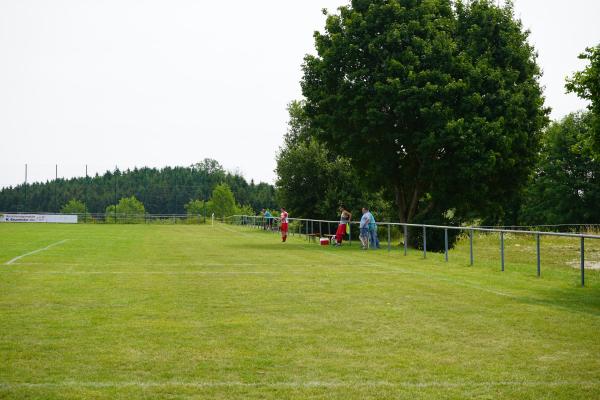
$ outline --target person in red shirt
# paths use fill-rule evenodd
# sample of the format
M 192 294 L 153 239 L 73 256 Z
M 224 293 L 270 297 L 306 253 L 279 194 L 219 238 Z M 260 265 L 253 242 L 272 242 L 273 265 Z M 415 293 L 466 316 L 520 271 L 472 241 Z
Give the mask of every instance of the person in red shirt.
M 288 234 L 288 214 L 284 207 L 281 208 L 280 221 L 280 227 L 282 238 L 282 242 L 286 242 L 286 241 Z
M 341 215 L 340 220 L 336 233 L 336 246 L 341 246 L 344 235 L 346 235 L 348 228 L 348 224 L 350 223 L 352 215 L 345 207 L 344 205 L 340 205 L 339 211 Z

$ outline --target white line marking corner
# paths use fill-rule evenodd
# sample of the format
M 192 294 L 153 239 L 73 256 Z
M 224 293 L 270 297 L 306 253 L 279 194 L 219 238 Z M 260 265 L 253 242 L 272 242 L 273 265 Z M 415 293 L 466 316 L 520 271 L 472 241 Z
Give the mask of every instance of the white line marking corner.
M 14 263 L 16 261 L 27 256 L 35 254 L 49 249 L 53 247 L 64 243 L 68 241 L 69 241 L 69 239 L 65 239 L 58 242 L 54 243 L 53 243 L 43 248 L 32 251 L 16 257 L 5 263 L 5 265 L 10 265 Z

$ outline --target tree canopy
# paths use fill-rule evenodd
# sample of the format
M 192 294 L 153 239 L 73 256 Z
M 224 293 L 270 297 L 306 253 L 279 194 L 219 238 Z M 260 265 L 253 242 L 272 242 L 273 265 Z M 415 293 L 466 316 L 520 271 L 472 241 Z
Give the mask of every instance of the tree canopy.
M 211 206 L 212 212 L 214 212 L 216 216 L 221 218 L 234 215 L 237 210 L 235 199 L 233 193 L 230 188 L 227 184 L 218 184 L 214 189 L 212 193 L 211 200 Z
M 117 220 L 121 223 L 140 223 L 144 222 L 145 208 L 142 202 L 141 202 L 134 196 L 125 198 L 121 198 L 117 205 L 109 205 L 106 209 L 106 216 L 105 218 L 106 222 L 116 222 Z
M 600 43 L 597 46 L 586 49 L 584 53 L 580 54 L 579 59 L 586 60 L 590 61 L 583 71 L 576 72 L 567 82 L 566 87 L 568 92 L 574 92 L 580 97 L 590 101 L 588 108 L 591 113 L 592 138 L 594 147 L 597 153 L 600 154 Z
M 569 114 L 561 121 L 553 123 L 545 133 L 542 139 L 542 148 L 540 161 L 531 184 L 526 192 L 521 218 L 525 223 L 533 225 L 544 224 L 591 224 L 600 222 L 600 164 L 592 148 L 593 136 L 593 115 L 589 112 Z
M 71 199 L 71 200 L 62 206 L 60 212 L 64 214 L 82 214 L 86 213 L 86 208 L 84 203 L 80 201 L 75 199 Z
M 528 34 L 514 15 L 512 6 L 499 7 L 489 0 L 478 0 L 470 2 L 397 0 L 355 0 L 335 14 L 328 14 L 324 33 L 315 33 L 316 56 L 307 55 L 303 66 L 302 91 L 306 100 L 305 109 L 314 137 L 334 154 L 349 158 L 373 190 L 383 189 L 387 199 L 394 202 L 401 222 L 429 219 L 446 220 L 450 214 L 456 219 L 494 215 L 501 220 L 506 205 L 522 192 L 535 163 L 541 130 L 546 125 L 548 110 L 544 108 L 535 51 L 527 41 Z
M 278 202 L 289 210 L 294 216 L 299 217 L 326 219 L 333 219 L 337 217 L 339 205 L 343 204 L 358 215 L 360 208 L 366 206 L 383 212 L 390 208 L 382 199 L 380 193 L 370 191 L 364 183 L 360 173 L 355 168 L 349 159 L 336 155 L 316 140 L 311 132 L 310 120 L 306 116 L 303 102 L 292 102 L 288 108 L 290 117 L 284 145 L 277 156 L 277 164 L 276 171 L 278 178 L 276 182 Z M 380 212 L 378 216 L 380 220 L 384 217 Z

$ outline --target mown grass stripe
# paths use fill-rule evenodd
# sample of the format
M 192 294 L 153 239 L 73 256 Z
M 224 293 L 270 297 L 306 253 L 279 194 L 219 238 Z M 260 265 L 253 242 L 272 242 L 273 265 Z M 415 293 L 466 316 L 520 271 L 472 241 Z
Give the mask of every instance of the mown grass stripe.
M 59 388 L 63 387 L 80 388 L 124 388 L 131 387 L 146 388 L 169 387 L 205 388 L 216 387 L 240 387 L 293 388 L 365 388 L 372 387 L 411 388 L 448 388 L 481 387 L 551 387 L 572 386 L 595 387 L 600 386 L 600 381 L 589 381 L 429 381 L 415 382 L 409 381 L 403 382 L 381 381 L 345 382 L 341 381 L 315 381 L 299 382 L 295 381 L 275 382 L 213 381 L 197 381 L 191 382 L 181 381 L 135 381 L 95 382 L 91 381 L 81 382 L 76 381 L 32 383 L 26 382 L 12 383 L 0 382 L 0 388 Z

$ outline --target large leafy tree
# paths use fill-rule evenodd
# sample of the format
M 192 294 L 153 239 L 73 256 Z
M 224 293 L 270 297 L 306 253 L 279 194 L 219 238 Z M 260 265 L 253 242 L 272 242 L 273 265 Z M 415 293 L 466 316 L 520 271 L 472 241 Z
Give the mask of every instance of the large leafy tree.
M 316 138 L 334 153 L 351 159 L 373 189 L 383 188 L 388 199 L 395 202 L 400 222 L 443 220 L 488 216 L 501 220 L 504 207 L 520 194 L 535 162 L 541 130 L 547 122 L 534 49 L 527 42 L 527 33 L 515 18 L 511 6 L 499 7 L 487 0 L 453 3 L 449 0 L 355 0 L 335 14 L 328 15 L 324 33 L 315 33 L 317 55 L 307 55 L 303 67 L 302 91 L 306 99 L 305 109 Z
M 588 108 L 591 112 L 592 136 L 593 144 L 595 148 L 596 152 L 600 154 L 600 43 L 596 46 L 591 48 L 587 48 L 584 53 L 580 54 L 579 59 L 586 60 L 590 61 L 583 71 L 576 72 L 567 82 L 566 86 L 567 91 L 576 93 L 580 97 L 590 101 Z
M 287 133 L 285 137 L 284 145 L 278 154 L 276 171 L 278 178 L 276 183 L 279 203 L 290 211 L 291 215 L 309 218 L 332 219 L 337 217 L 339 204 L 343 204 L 357 214 L 362 206 L 368 206 L 376 212 L 380 220 L 387 217 L 384 213 L 389 206 L 381 199 L 380 193 L 369 191 L 358 173 L 348 158 L 341 157 L 328 150 L 323 144 L 318 142 L 314 137 L 310 120 L 306 115 L 303 102 L 292 102 L 288 109 L 290 116 Z
M 593 129 L 592 125 L 593 115 L 589 112 L 575 114 L 570 114 L 561 121 L 552 124 L 543 136 L 541 158 L 531 186 L 527 190 L 525 203 L 522 212 L 522 218 L 524 222 L 532 225 L 541 224 L 597 223 L 600 219 L 600 164 L 592 149 Z

